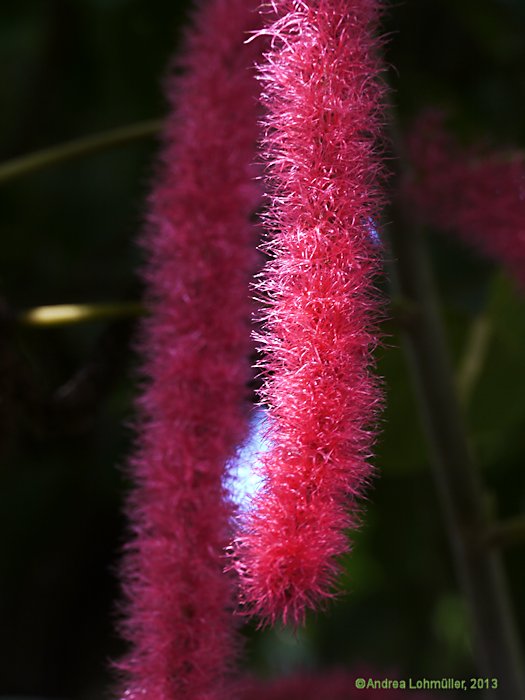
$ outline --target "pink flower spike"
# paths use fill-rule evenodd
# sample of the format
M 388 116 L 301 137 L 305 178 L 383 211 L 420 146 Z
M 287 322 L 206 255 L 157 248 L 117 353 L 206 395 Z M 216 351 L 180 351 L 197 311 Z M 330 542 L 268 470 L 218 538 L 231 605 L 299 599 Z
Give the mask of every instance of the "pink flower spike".
M 245 435 L 248 418 L 251 302 L 249 284 L 256 266 L 256 235 L 250 217 L 260 204 L 260 187 L 254 180 L 257 137 L 258 87 L 253 66 L 261 42 L 244 43 L 249 31 L 256 29 L 258 0 L 212 0 L 200 3 L 182 61 L 183 77 L 170 77 L 166 86 L 172 109 L 165 128 L 162 164 L 150 200 L 149 226 L 142 242 L 149 258 L 144 273 L 150 317 L 143 323 L 141 348 L 147 382 L 139 402 L 138 445 L 132 464 L 135 488 L 128 505 L 134 535 L 123 570 L 126 602 L 123 630 L 132 650 L 117 666 L 124 676 L 122 698 L 137 700 L 213 700 L 230 697 L 228 676 L 239 648 L 233 616 L 235 582 L 224 571 L 224 547 L 228 543 L 233 507 L 224 489 L 225 467 Z
M 453 232 L 466 243 L 505 267 L 525 291 L 525 155 L 519 152 L 499 152 L 489 149 L 484 145 L 462 147 L 445 128 L 445 115 L 437 111 L 428 111 L 421 116 L 412 129 L 408 143 L 409 156 L 414 169 L 414 175 L 405 187 L 404 195 L 409 206 L 414 206 L 419 219 L 445 231 Z
M 404 700 L 407 696 L 408 681 L 399 677 L 394 673 L 380 673 L 367 668 L 360 668 L 355 670 L 335 669 L 319 673 L 304 672 L 269 681 L 250 679 L 246 681 L 244 690 L 239 700 Z M 409 693 L 411 700 L 430 700 L 430 694 L 417 692 L 412 689 Z
M 264 147 L 270 203 L 265 219 L 270 257 L 258 287 L 267 302 L 264 331 L 261 337 L 266 381 L 260 397 L 268 407 L 268 451 L 261 456 L 263 485 L 255 496 L 251 508 L 242 516 L 233 549 L 234 565 L 240 575 L 243 608 L 266 623 L 303 621 L 306 610 L 333 595 L 333 586 L 339 570 L 338 557 L 350 549 L 346 530 L 358 526 L 358 503 L 371 477 L 370 455 L 374 436 L 373 423 L 382 400 L 377 381 L 371 374 L 371 354 L 378 341 L 376 327 L 380 303 L 373 281 L 379 268 L 381 249 L 375 228 L 382 200 L 378 185 L 382 173 L 377 148 L 383 117 L 383 88 L 380 78 L 379 42 L 374 37 L 380 10 L 376 0 L 274 0 L 271 4 L 269 25 L 261 32 L 271 37 L 271 47 L 260 70 L 266 115 Z

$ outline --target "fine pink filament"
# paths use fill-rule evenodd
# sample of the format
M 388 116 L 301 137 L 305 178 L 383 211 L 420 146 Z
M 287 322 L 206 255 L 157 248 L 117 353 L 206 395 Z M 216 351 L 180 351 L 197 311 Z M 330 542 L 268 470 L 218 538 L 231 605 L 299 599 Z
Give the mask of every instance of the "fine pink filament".
M 260 69 L 266 113 L 263 147 L 270 201 L 265 220 L 268 237 L 266 247 L 270 257 L 258 287 L 266 303 L 261 344 L 265 382 L 260 399 L 267 405 L 270 449 L 262 458 L 263 486 L 241 521 L 233 549 L 234 565 L 240 575 L 242 600 L 247 612 L 266 622 L 301 622 L 306 611 L 333 594 L 333 586 L 340 567 L 337 559 L 349 549 L 347 530 L 358 524 L 358 501 L 371 477 L 370 455 L 374 438 L 373 424 L 382 396 L 371 370 L 372 352 L 377 343 L 376 322 L 380 304 L 373 282 L 379 268 L 380 248 L 372 232 L 381 204 L 379 185 L 381 170 L 378 146 L 383 116 L 383 91 L 377 41 L 374 37 L 380 6 L 375 0 L 275 0 L 270 3 L 268 25 L 261 33 L 270 36 L 271 46 Z

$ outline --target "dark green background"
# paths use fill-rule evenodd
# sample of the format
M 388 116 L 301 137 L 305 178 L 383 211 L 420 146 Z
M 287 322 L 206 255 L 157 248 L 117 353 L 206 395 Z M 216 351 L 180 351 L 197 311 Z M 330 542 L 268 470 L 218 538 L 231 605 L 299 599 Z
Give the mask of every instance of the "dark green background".
M 134 358 L 130 348 L 131 323 L 98 323 L 59 329 L 21 329 L 12 320 L 18 310 L 39 304 L 137 299 L 141 292 L 135 274 L 140 257 L 133 241 L 141 227 L 155 149 L 152 139 L 50 169 L 0 186 L 1 263 L 0 268 L 0 451 L 1 455 L 0 562 L 0 694 L 91 700 L 102 697 L 108 685 L 107 662 L 122 651 L 114 630 L 114 607 L 118 592 L 115 571 L 123 536 L 122 498 L 127 485 L 121 469 L 130 450 Z M 462 599 L 458 593 L 408 377 L 395 329 L 388 327 L 387 347 L 380 352 L 380 369 L 385 378 L 388 398 L 377 462 L 379 477 L 370 493 L 365 525 L 348 560 L 347 586 L 352 593 L 314 618 L 294 637 L 290 631 L 256 632 L 250 629 L 246 662 L 267 676 L 300 667 L 363 663 L 383 673 L 389 669 L 420 676 L 464 676 L 473 670 Z M 0 155 L 3 160 L 75 137 L 164 114 L 161 77 L 178 42 L 188 3 L 175 0 L 19 0 L 0 3 Z M 496 144 L 524 147 L 525 139 L 525 3 L 520 0 L 409 0 L 391 5 L 385 19 L 391 82 L 402 128 L 424 105 L 439 104 L 450 108 L 463 139 L 486 135 Z M 524 436 L 525 432 L 524 302 L 504 274 L 455 242 L 428 231 L 454 359 L 459 366 L 471 323 L 484 312 L 493 330 L 489 351 L 467 413 L 470 435 L 495 513 L 509 517 L 525 510 Z M 525 630 L 523 542 L 504 553 L 520 629 Z

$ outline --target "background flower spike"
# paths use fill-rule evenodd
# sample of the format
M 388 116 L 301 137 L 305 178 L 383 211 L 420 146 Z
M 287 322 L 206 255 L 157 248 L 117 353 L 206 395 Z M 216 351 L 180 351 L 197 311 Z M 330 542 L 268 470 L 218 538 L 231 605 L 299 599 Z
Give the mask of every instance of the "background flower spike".
M 497 151 L 483 143 L 463 146 L 446 127 L 446 114 L 438 110 L 426 110 L 415 123 L 407 139 L 408 155 L 413 167 L 412 177 L 404 184 L 404 199 L 421 221 L 456 235 L 468 245 L 503 266 L 520 285 L 521 291 L 525 293 L 525 155 L 517 150 Z
M 257 137 L 258 86 L 254 68 L 257 44 L 244 45 L 247 33 L 256 27 L 258 2 L 247 0 L 212 0 L 201 3 L 179 64 L 184 74 L 168 78 L 166 88 L 172 110 L 165 127 L 162 162 L 149 203 L 149 224 L 142 243 L 149 258 L 144 272 L 150 318 L 143 324 L 141 346 L 147 383 L 139 402 L 138 447 L 132 463 L 135 488 L 128 505 L 134 536 L 128 552 L 124 573 L 127 600 L 123 630 L 132 650 L 118 665 L 124 678 L 122 697 L 136 700 L 214 700 L 230 696 L 228 676 L 237 653 L 233 578 L 224 573 L 224 546 L 228 543 L 232 506 L 225 494 L 224 469 L 247 429 L 251 306 L 249 284 L 256 265 L 256 235 L 249 218 L 260 202 L 260 186 L 253 179 Z

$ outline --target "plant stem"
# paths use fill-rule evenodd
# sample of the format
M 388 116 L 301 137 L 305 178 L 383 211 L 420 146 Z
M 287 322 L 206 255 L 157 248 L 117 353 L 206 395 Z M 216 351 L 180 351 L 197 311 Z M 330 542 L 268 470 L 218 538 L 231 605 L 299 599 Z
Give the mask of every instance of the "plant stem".
M 77 139 L 10 160 L 0 163 L 0 183 L 6 182 L 70 160 L 127 144 L 134 141 L 153 136 L 159 132 L 162 122 L 158 120 L 148 120 L 101 133 Z
M 36 307 L 22 312 L 17 316 L 17 321 L 20 325 L 36 327 L 44 327 L 68 325 L 101 320 L 123 318 L 141 315 L 145 310 L 142 304 L 135 302 L 116 302 L 114 303 L 84 304 L 68 304 Z
M 406 222 L 401 206 L 396 206 L 391 218 L 390 237 L 393 256 L 393 276 L 402 297 L 419 309 L 419 313 L 404 330 L 405 347 L 418 398 L 425 431 L 431 447 L 434 474 L 445 519 L 458 577 L 466 598 L 471 620 L 478 672 L 485 677 L 498 679 L 500 686 L 497 697 L 503 700 L 524 700 L 525 694 L 519 643 L 510 607 L 505 579 L 499 553 L 483 541 L 488 528 L 482 488 L 470 452 L 455 388 L 453 371 L 446 343 L 424 241 L 420 233 Z
M 487 356 L 493 332 L 492 324 L 488 314 L 485 313 L 478 316 L 473 322 L 468 338 L 467 345 L 461 366 L 457 376 L 457 381 L 459 396 L 462 404 L 466 406 L 470 399 L 475 388 L 476 383 L 480 376 Z

